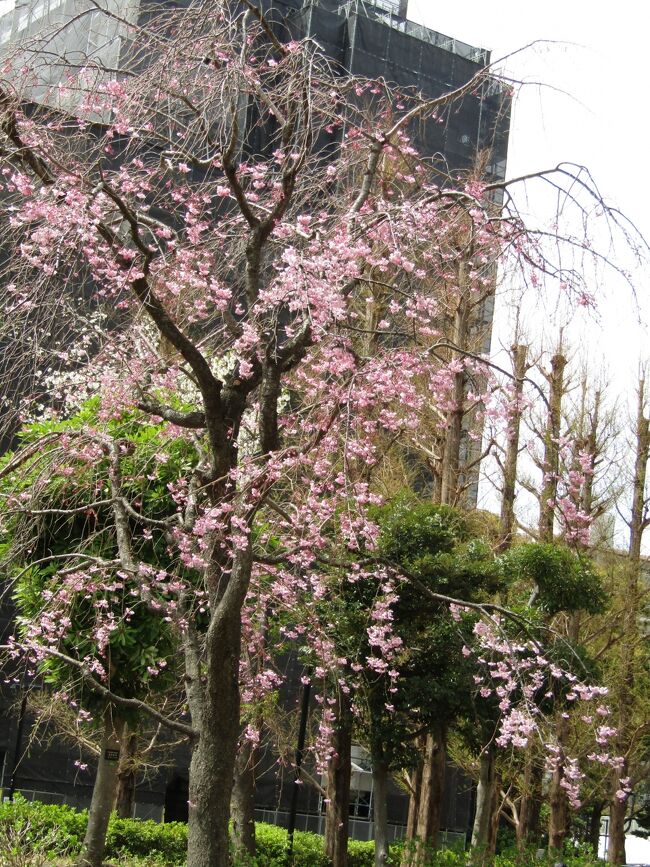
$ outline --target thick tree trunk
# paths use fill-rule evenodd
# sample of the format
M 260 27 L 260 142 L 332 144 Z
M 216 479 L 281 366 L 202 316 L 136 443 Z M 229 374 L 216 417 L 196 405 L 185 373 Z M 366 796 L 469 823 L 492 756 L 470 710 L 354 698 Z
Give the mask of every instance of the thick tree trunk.
M 124 725 L 123 721 L 113 716 L 112 707 L 107 707 L 104 717 L 104 731 L 89 813 L 87 828 L 80 855 L 77 862 L 78 867 L 102 867 L 108 824 L 115 800 L 118 779 L 119 753 Z
M 480 759 L 479 778 L 476 797 L 476 808 L 471 841 L 472 863 L 477 864 L 483 863 L 489 858 L 489 853 L 494 809 L 496 801 L 495 793 L 497 781 L 496 768 L 496 760 L 494 747 L 490 745 L 481 752 Z
M 438 849 L 444 787 L 446 756 L 446 731 L 444 726 L 439 726 L 428 734 L 426 739 L 417 827 L 418 850 L 420 858 L 425 848 Z
M 347 867 L 348 853 L 350 787 L 351 775 L 352 716 L 349 697 L 341 693 L 339 699 L 337 726 L 333 738 L 333 747 L 334 753 L 328 765 L 326 790 L 327 800 L 325 831 L 325 852 L 334 867 Z
M 200 709 L 192 710 L 192 722 L 199 732 L 198 742 L 194 746 L 190 766 L 189 794 L 188 855 L 187 867 L 230 867 L 229 817 L 240 724 L 239 668 L 241 648 L 241 609 L 249 583 L 252 564 L 250 538 L 246 547 L 237 550 L 226 586 L 216 582 L 217 590 L 211 600 L 211 619 L 205 642 L 205 672 Z M 188 692 L 192 692 L 196 685 L 188 682 Z
M 234 850 L 243 862 L 245 858 L 255 858 L 256 850 L 254 811 L 255 799 L 255 776 L 254 771 L 255 751 L 250 741 L 244 740 L 240 747 L 235 765 L 235 772 L 233 789 L 231 801 L 232 825 L 232 831 Z
M 373 812 L 374 834 L 374 867 L 387 867 L 389 850 L 388 841 L 388 823 L 387 806 L 388 784 L 388 765 L 383 756 L 377 751 L 373 751 L 372 759 L 373 781 Z
M 136 760 L 138 741 L 138 736 L 136 732 L 132 731 L 125 725 L 122 741 L 123 745 L 121 752 L 118 773 L 118 779 L 115 809 L 119 818 L 133 818 L 135 806 L 136 778 Z

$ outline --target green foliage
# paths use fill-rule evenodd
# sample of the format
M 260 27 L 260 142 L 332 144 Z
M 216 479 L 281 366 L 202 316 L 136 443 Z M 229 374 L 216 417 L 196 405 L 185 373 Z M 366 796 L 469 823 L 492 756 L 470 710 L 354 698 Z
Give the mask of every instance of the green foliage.
M 529 543 L 514 547 L 501 558 L 501 566 L 504 576 L 512 580 L 523 580 L 533 585 L 537 592 L 536 604 L 550 615 L 565 611 L 582 610 L 593 614 L 602 612 L 606 601 L 601 576 L 591 561 L 583 555 L 579 555 L 564 546 L 553 543 Z
M 187 843 L 187 825 L 178 822 L 160 823 L 150 820 L 120 819 L 113 815 L 109 825 L 106 844 L 108 857 L 121 859 L 127 856 L 147 857 L 153 860 L 158 860 L 161 864 L 180 865 L 185 862 Z
M 413 503 L 405 498 L 377 510 L 376 517 L 380 526 L 379 550 L 383 556 L 399 565 L 426 585 L 432 591 L 462 599 L 471 600 L 496 591 L 500 582 L 500 574 L 492 556 L 489 544 L 473 535 L 473 528 L 467 516 L 448 506 L 428 503 Z M 421 592 L 410 590 L 408 584 L 402 589 L 400 605 L 406 610 L 400 612 L 406 617 L 410 616 L 407 606 L 411 605 L 415 614 L 421 610 L 423 602 Z
M 61 865 L 67 863 L 66 856 L 73 857 L 80 849 L 87 821 L 87 813 L 65 805 L 48 805 L 37 802 L 28 802 L 18 794 L 13 803 L 0 803 L 0 867 L 43 865 L 43 859 L 29 859 L 35 855 L 47 856 L 49 864 Z M 112 816 L 109 827 L 106 856 L 107 861 L 135 867 L 182 867 L 186 859 L 187 827 L 184 823 L 158 823 L 150 820 L 122 819 Z M 258 854 L 251 864 L 234 863 L 233 867 L 285 867 L 287 833 L 284 828 L 257 822 L 256 831 Z M 323 837 L 314 833 L 295 832 L 293 867 L 330 867 L 323 853 Z M 468 855 L 463 849 L 426 850 L 418 867 L 468 867 Z M 519 853 L 514 848 L 505 850 L 494 858 L 492 867 L 550 867 L 552 861 L 535 859 L 535 852 Z M 374 860 L 374 843 L 352 840 L 348 849 L 348 867 L 372 867 Z M 564 859 L 568 867 L 590 867 L 599 863 L 580 848 L 567 851 Z M 400 863 L 402 844 L 391 844 L 389 866 L 396 867 Z M 21 860 L 10 860 L 12 846 Z
M 0 803 L 0 839 L 22 837 L 25 851 L 35 851 L 46 848 L 48 857 L 59 863 L 62 857 L 76 854 L 80 849 L 87 822 L 87 812 L 63 805 L 48 805 L 37 802 L 28 802 L 18 794 L 13 803 Z M 159 823 L 149 820 L 123 819 L 112 816 L 107 837 L 106 860 L 126 864 L 131 859 L 138 859 L 137 863 L 167 867 L 181 867 L 186 860 L 187 826 L 183 823 Z M 251 867 L 284 867 L 288 835 L 284 828 L 257 822 L 256 831 L 258 854 Z M 328 867 L 328 862 L 323 852 L 323 837 L 314 833 L 296 832 L 294 839 L 294 867 Z M 351 841 L 349 847 L 349 867 L 372 867 L 374 847 L 372 842 Z M 390 863 L 396 866 L 399 862 L 397 846 L 394 859 Z M 241 863 L 234 867 L 245 867 Z
M 64 855 L 78 851 L 84 836 L 87 822 L 87 813 L 78 811 L 66 805 L 51 805 L 28 801 L 16 794 L 13 803 L 7 802 L 0 803 L 0 829 L 3 839 L 21 839 L 23 846 L 31 851 L 39 851 L 46 848 L 49 855 Z
M 76 659 L 110 658 L 112 690 L 125 697 L 140 697 L 150 689 L 162 691 L 175 681 L 174 666 L 160 667 L 159 660 L 175 660 L 176 639 L 172 628 L 151 607 L 165 602 L 164 591 L 151 590 L 151 603 L 141 598 L 141 578 L 127 574 L 116 567 L 95 569 L 86 565 L 84 581 L 66 589 L 58 570 L 74 561 L 65 558 L 74 553 L 109 561 L 117 559 L 115 520 L 110 502 L 109 457 L 100 450 L 93 461 L 84 450 L 90 439 L 87 430 L 120 443 L 122 495 L 139 511 L 158 521 L 172 515 L 176 509 L 167 485 L 190 472 L 197 459 L 193 446 L 181 437 L 167 438 L 163 426 L 143 422 L 133 413 L 104 421 L 98 414 L 98 400 L 91 400 L 72 418 L 62 421 L 45 421 L 29 425 L 20 435 L 24 451 L 2 457 L 2 464 L 16 468 L 1 481 L 0 494 L 8 506 L 0 523 L 0 546 L 10 571 L 18 573 L 13 593 L 23 630 L 42 615 L 43 600 L 66 593 L 65 615 L 70 621 L 58 648 Z M 156 570 L 170 566 L 167 542 L 163 527 L 146 527 L 133 518 L 128 528 L 134 555 Z M 58 687 L 68 684 L 70 672 L 64 662 L 49 658 L 39 667 L 44 679 Z M 94 627 L 99 609 L 113 620 L 106 648 L 99 647 Z M 83 704 L 94 711 L 99 701 L 95 695 L 82 695 Z M 37 519 L 29 517 L 29 509 L 44 510 Z M 32 567 L 36 560 L 48 560 Z

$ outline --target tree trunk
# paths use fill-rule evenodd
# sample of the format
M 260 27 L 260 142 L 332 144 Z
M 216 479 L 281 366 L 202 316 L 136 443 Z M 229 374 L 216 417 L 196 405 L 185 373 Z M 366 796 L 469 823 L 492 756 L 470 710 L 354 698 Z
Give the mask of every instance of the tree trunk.
M 135 806 L 136 778 L 136 760 L 138 741 L 137 731 L 130 731 L 126 724 L 122 739 L 123 745 L 120 756 L 117 790 L 115 809 L 119 818 L 133 818 Z
M 104 720 L 104 731 L 89 813 L 87 828 L 82 847 L 77 863 L 77 867 L 102 867 L 108 824 L 115 800 L 118 779 L 119 753 L 124 725 L 123 720 L 113 717 L 113 708 L 109 706 L 105 709 Z
M 612 865 L 622 865 L 626 863 L 625 835 L 625 821 L 627 809 L 627 801 L 621 801 L 615 797 L 610 801 L 609 808 L 609 832 L 607 856 L 607 862 Z
M 547 376 L 549 384 L 549 406 L 546 427 L 544 436 L 543 485 L 539 501 L 539 541 L 548 543 L 553 541 L 554 535 L 555 502 L 557 495 L 559 463 L 559 444 L 562 419 L 561 415 L 562 401 L 565 393 L 564 376 L 567 359 L 558 351 L 551 360 L 551 372 Z
M 549 853 L 551 857 L 557 856 L 558 860 L 562 860 L 562 855 L 566 838 L 569 832 L 571 821 L 571 814 L 567 792 L 562 784 L 564 779 L 564 761 L 569 739 L 569 720 L 560 714 L 556 727 L 556 738 L 559 751 L 558 755 L 559 763 L 552 776 L 549 797 Z M 572 611 L 569 616 L 567 631 L 567 640 L 572 647 L 577 647 L 580 633 L 580 611 Z
M 529 747 L 526 759 L 523 788 L 519 814 L 519 822 L 517 826 L 517 847 L 521 852 L 532 844 L 537 842 L 539 835 L 540 812 L 542 799 L 542 787 L 543 771 L 537 762 L 533 749 Z
M 373 813 L 374 835 L 374 867 L 387 867 L 389 850 L 388 843 L 388 823 L 387 806 L 388 784 L 388 765 L 383 756 L 377 751 L 373 751 L 372 760 L 373 782 Z
M 494 747 L 490 745 L 481 752 L 480 761 L 479 778 L 476 797 L 476 808 L 471 841 L 472 863 L 477 864 L 485 863 L 489 854 L 493 814 L 496 801 L 495 792 L 497 780 L 496 769 L 496 759 Z
M 349 697 L 340 692 L 337 723 L 332 742 L 334 753 L 328 765 L 326 790 L 327 800 L 325 831 L 325 852 L 334 867 L 347 867 L 348 853 L 350 788 L 351 775 L 352 715 Z
M 566 742 L 568 731 L 568 719 L 561 718 L 558 724 L 557 737 L 560 751 L 558 755 L 558 765 L 552 775 L 549 796 L 549 839 L 548 843 L 549 857 L 561 861 L 569 822 L 569 806 L 566 791 L 562 785 L 564 778 L 564 751 L 563 747 Z
M 597 859 L 599 848 L 602 813 L 604 805 L 601 801 L 592 806 L 589 816 L 588 833 L 588 837 L 587 841 L 591 848 L 593 857 Z
M 230 867 L 229 817 L 240 724 L 239 668 L 241 649 L 241 609 L 249 583 L 252 565 L 252 550 L 249 537 L 247 546 L 236 551 L 228 581 L 211 579 L 208 586 L 217 587 L 211 599 L 211 618 L 205 641 L 205 673 L 202 685 L 202 701 L 191 703 L 192 721 L 199 732 L 198 742 L 194 746 L 190 766 L 189 787 L 188 852 L 187 867 Z M 196 685 L 188 682 L 190 695 Z
M 404 846 L 401 861 L 401 867 L 411 867 L 415 856 L 415 851 L 413 845 L 417 831 L 417 820 L 419 812 L 423 766 L 422 756 L 424 751 L 425 738 L 418 737 L 416 744 L 418 759 L 417 765 L 413 771 L 411 778 L 411 793 L 409 799 L 407 822 L 405 837 L 406 846 Z
M 500 810 L 501 806 L 500 804 L 501 776 L 497 773 L 492 792 L 492 800 L 490 812 L 490 824 L 486 850 L 486 855 L 493 857 L 496 852 L 497 839 L 501 815 Z
M 255 776 L 254 771 L 255 751 L 253 746 L 249 740 L 244 739 L 240 747 L 235 765 L 235 775 L 231 802 L 232 822 L 232 831 L 234 851 L 244 864 L 246 858 L 253 860 L 256 853 L 255 826 L 254 814 L 255 796 Z
M 461 472 L 461 444 L 463 421 L 465 414 L 465 395 L 467 378 L 464 369 L 453 374 L 453 384 L 452 400 L 454 407 L 448 412 L 441 468 L 441 480 L 440 499 L 442 503 L 457 505 L 461 494 L 460 476 Z M 469 341 L 469 315 L 466 301 L 461 299 L 455 312 L 452 335 L 453 343 L 462 350 L 467 348 Z M 459 286 L 464 284 L 465 266 L 462 262 L 459 277 Z M 457 355 L 462 358 L 462 352 Z
M 441 823 L 442 803 L 444 788 L 446 753 L 446 731 L 444 726 L 439 726 L 427 735 L 425 749 L 421 788 L 421 793 L 417 825 L 418 857 L 422 857 L 425 847 L 434 849 L 438 849 Z
M 517 472 L 522 409 L 523 381 L 528 368 L 527 361 L 527 349 L 525 345 L 517 344 L 512 347 L 512 354 L 513 372 L 515 379 L 507 438 L 507 444 L 503 467 L 503 486 L 501 502 L 499 551 L 506 551 L 511 544 L 515 526 L 515 507 Z

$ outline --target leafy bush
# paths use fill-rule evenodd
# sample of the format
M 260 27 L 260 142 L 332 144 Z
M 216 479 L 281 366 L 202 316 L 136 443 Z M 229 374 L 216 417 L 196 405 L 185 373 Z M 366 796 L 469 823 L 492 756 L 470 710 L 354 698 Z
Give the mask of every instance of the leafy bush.
M 150 820 L 120 819 L 112 815 L 108 830 L 106 852 L 107 858 L 120 859 L 126 856 L 146 857 L 153 862 L 157 860 L 166 865 L 181 865 L 185 862 L 187 843 L 187 825 L 178 822 L 160 823 Z
M 80 849 L 87 823 L 87 811 L 78 811 L 68 806 L 28 802 L 18 794 L 13 803 L 0 803 L 0 867 L 43 867 L 47 863 L 61 864 L 67 856 L 74 856 Z M 150 820 L 122 819 L 112 816 L 108 831 L 106 859 L 128 867 L 182 867 L 185 863 L 188 827 L 183 823 L 159 823 Z M 287 829 L 257 822 L 256 831 L 258 854 L 252 863 L 237 862 L 233 867 L 284 867 L 287 842 Z M 323 837 L 314 833 L 296 832 L 294 838 L 294 867 L 330 867 L 323 851 Z M 426 850 L 418 867 L 468 867 L 467 853 L 463 850 L 446 849 L 436 851 Z M 534 852 L 528 854 L 509 849 L 495 857 L 492 867 L 545 867 L 552 862 L 536 860 Z M 348 867 L 374 867 L 374 842 L 350 840 Z M 576 849 L 565 856 L 567 867 L 591 867 L 597 863 L 588 853 Z M 391 845 L 389 867 L 399 867 L 402 845 L 398 843 Z
M 0 833 L 3 845 L 10 838 L 21 841 L 23 848 L 30 848 L 33 852 L 46 851 L 51 854 L 62 855 L 78 851 L 85 833 L 87 822 L 87 813 L 65 805 L 50 805 L 37 802 L 29 802 L 17 794 L 13 802 L 0 803 Z

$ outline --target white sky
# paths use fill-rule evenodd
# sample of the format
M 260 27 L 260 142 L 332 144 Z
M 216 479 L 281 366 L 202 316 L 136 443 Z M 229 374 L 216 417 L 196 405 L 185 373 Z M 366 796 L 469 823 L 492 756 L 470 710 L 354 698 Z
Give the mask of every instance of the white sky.
M 647 88 L 650 81 L 648 40 L 649 29 L 643 3 L 621 0 L 615 4 L 601 0 L 548 0 L 544 4 L 507 0 L 465 0 L 461 1 L 409 0 L 409 17 L 445 34 L 492 51 L 492 60 L 503 57 L 537 40 L 550 40 L 555 44 L 541 44 L 506 60 L 506 71 L 513 77 L 531 82 L 542 82 L 551 88 L 530 84 L 521 91 L 514 107 L 508 163 L 508 176 L 524 174 L 568 160 L 588 166 L 607 199 L 612 201 L 650 238 L 648 207 L 647 153 L 650 137 Z M 647 326 L 637 326 L 650 320 L 649 280 L 644 272 L 636 274 L 639 307 L 620 285 L 609 285 L 599 313 L 600 326 L 579 316 L 570 339 L 590 345 L 590 360 L 597 366 L 601 360 L 619 383 L 635 382 L 639 355 L 650 357 Z

